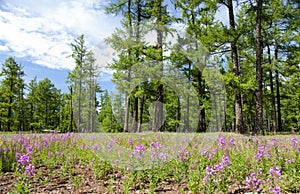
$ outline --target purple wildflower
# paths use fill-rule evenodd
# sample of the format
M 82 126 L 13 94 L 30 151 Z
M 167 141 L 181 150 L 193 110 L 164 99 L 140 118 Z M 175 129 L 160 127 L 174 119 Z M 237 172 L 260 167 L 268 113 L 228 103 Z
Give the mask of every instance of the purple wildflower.
M 231 165 L 230 164 L 230 158 L 228 154 L 227 156 L 223 156 L 222 159 L 222 163 L 227 166 Z
M 136 146 L 136 151 L 139 153 L 146 150 L 146 147 L 141 144 L 140 144 Z
M 48 153 L 48 157 L 51 158 L 52 158 L 52 152 L 50 150 Z
M 160 149 L 161 147 L 161 146 L 160 142 L 151 142 L 150 144 L 150 148 L 151 150 L 156 149 Z
M 18 166 L 25 166 L 29 164 L 30 160 L 29 161 L 29 156 L 27 154 L 20 156 L 20 157 L 17 162 L 18 162 Z
M 246 181 L 248 185 L 248 188 L 252 188 L 253 189 L 257 192 L 260 192 L 261 190 L 261 184 L 262 186 L 265 182 L 264 180 L 258 179 L 256 174 L 255 173 L 251 173 L 249 178 L 249 176 L 246 176 Z
M 274 178 L 275 177 L 281 177 L 281 167 L 277 167 L 273 168 L 271 167 L 269 171 L 270 175 Z
M 278 146 L 278 140 L 276 139 L 272 139 L 273 145 L 273 146 L 277 147 L 275 146 Z
M 100 148 L 98 144 L 94 144 L 92 147 L 93 150 L 96 151 L 100 150 Z
M 229 145 L 234 145 L 235 139 L 233 138 L 232 137 L 229 141 Z
M 34 166 L 31 164 L 29 164 L 25 169 L 24 175 L 25 174 L 26 175 L 33 176 L 34 174 Z
M 128 142 L 130 146 L 133 146 L 133 141 L 130 139 L 128 139 Z
M 295 146 L 299 143 L 298 142 L 296 137 L 293 137 L 292 139 L 291 137 L 291 141 L 294 146 Z
M 219 137 L 218 139 L 219 143 L 219 147 L 222 148 L 225 143 L 225 138 L 220 136 Z
M 207 168 L 206 166 L 206 175 L 205 180 L 207 181 L 210 177 L 211 176 L 215 173 L 213 172 L 215 172 L 213 167 L 212 166 L 208 166 Z
M 161 161 L 166 162 L 167 160 L 167 154 L 165 153 L 159 153 L 158 156 Z
M 270 187 L 269 190 L 270 193 L 279 194 L 280 194 L 280 188 L 281 187 L 277 186 L 274 188 Z
M 180 148 L 179 147 L 178 153 L 179 151 L 179 155 L 178 156 L 180 161 L 187 161 L 190 155 L 190 152 L 185 150 L 186 149 Z
M 280 187 L 278 186 L 276 186 L 273 191 L 274 194 L 279 194 L 280 192 Z

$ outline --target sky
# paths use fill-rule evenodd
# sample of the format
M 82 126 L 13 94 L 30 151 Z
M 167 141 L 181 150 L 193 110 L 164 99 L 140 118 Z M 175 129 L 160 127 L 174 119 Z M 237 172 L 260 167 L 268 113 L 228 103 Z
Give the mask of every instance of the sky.
M 70 44 L 79 35 L 84 34 L 86 42 L 87 48 L 93 50 L 97 59 L 96 63 L 102 72 L 99 78 L 100 86 L 104 89 L 112 89 L 113 85 L 111 81 L 112 73 L 110 70 L 104 68 L 107 63 L 111 61 L 113 51 L 105 44 L 103 40 L 111 35 L 115 28 L 120 26 L 120 17 L 105 14 L 104 7 L 110 2 L 106 0 L 12 0 L 0 0 L 0 64 L 3 64 L 6 58 L 10 56 L 14 57 L 17 63 L 22 65 L 26 76 L 24 77 L 26 84 L 36 75 L 38 81 L 47 77 L 63 92 L 68 92 L 66 81 L 68 72 L 73 70 L 75 63 L 73 59 L 69 57 L 72 51 Z M 225 9 L 217 13 L 217 17 L 226 23 L 227 13 Z
M 81 34 L 85 35 L 86 44 L 88 49 L 93 49 L 97 60 L 97 64 L 100 68 L 102 73 L 99 79 L 100 83 L 104 89 L 112 87 L 110 82 L 111 72 L 103 67 L 109 62 L 111 51 L 103 42 L 104 38 L 108 37 L 114 30 L 115 28 L 120 26 L 120 18 L 106 15 L 103 8 L 109 2 L 105 0 L 28 0 L 0 0 L 0 65 L 10 56 L 14 57 L 17 63 L 22 65 L 26 75 L 24 78 L 27 83 L 36 75 L 39 81 L 47 77 L 55 84 L 55 86 L 65 92 L 67 91 L 66 79 L 69 71 L 72 71 L 75 66 L 74 60 L 69 56 L 72 52 L 70 43 Z

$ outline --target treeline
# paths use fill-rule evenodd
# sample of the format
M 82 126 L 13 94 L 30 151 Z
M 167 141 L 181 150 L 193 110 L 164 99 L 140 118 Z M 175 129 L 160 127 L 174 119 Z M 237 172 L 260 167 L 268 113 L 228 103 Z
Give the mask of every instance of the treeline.
M 0 91 L 0 131 L 26 131 L 41 132 L 44 130 L 55 130 L 63 132 L 71 131 L 84 132 L 82 131 L 93 132 L 99 130 L 99 113 L 96 111 L 99 106 L 99 100 L 97 100 L 97 95 L 101 90 L 97 83 L 98 71 L 95 65 L 95 59 L 93 53 L 87 50 L 85 44 L 83 35 L 81 35 L 71 44 L 73 51 L 71 55 L 77 65 L 71 73 L 70 71 L 67 79 L 67 83 L 69 87 L 69 93 L 63 93 L 47 78 L 38 82 L 36 76 L 26 85 L 24 79 L 25 73 L 21 65 L 16 62 L 14 58 L 10 57 L 2 64 Z
M 299 43 L 300 43 L 299 27 L 300 15 L 299 2 L 292 0 L 283 1 L 279 0 L 265 1 L 259 0 L 255 1 L 213 0 L 200 1 L 188 0 L 165 1 L 161 0 L 128 0 L 111 3 L 106 9 L 107 14 L 119 15 L 123 17 L 121 28 L 116 30 L 106 41 L 117 51 L 118 55 L 109 67 L 115 71 L 113 80 L 120 92 L 112 98 L 111 104 L 114 114 L 115 118 L 109 113 L 111 120 L 114 124 L 116 118 L 121 124 L 120 131 L 126 131 L 135 132 L 147 130 L 158 131 L 187 131 L 191 129 L 198 132 L 205 132 L 212 123 L 217 130 L 230 131 L 236 131 L 242 133 L 262 134 L 266 132 L 297 131 L 300 127 L 300 87 L 299 83 L 300 71 Z M 193 59 L 192 53 L 198 53 L 200 47 L 205 47 L 208 57 L 203 59 L 209 64 L 208 58 L 213 58 L 219 68 L 222 75 L 213 79 L 223 79 L 226 87 L 226 112 L 224 117 L 220 114 L 223 109 L 218 109 L 219 116 L 211 113 L 224 104 L 214 107 L 211 88 L 204 74 L 203 70 L 197 67 L 197 63 L 204 58 Z M 182 105 L 173 89 L 169 87 L 167 81 L 160 78 L 170 75 L 176 77 L 178 71 L 183 75 L 189 86 L 197 92 L 197 114 L 192 115 L 192 111 L 184 106 L 190 103 L 191 98 L 187 96 Z M 185 32 L 177 37 L 177 44 L 170 47 L 166 37 L 176 31 L 173 26 L 180 26 Z M 222 9 L 229 21 L 227 25 L 216 18 L 217 11 Z M 149 77 L 138 84 L 133 81 L 143 75 Z M 156 42 L 150 44 L 148 32 L 152 30 L 151 38 Z M 151 75 L 157 75 L 155 80 Z M 163 53 L 170 53 L 169 57 Z M 177 50 L 180 45 L 182 50 Z M 145 125 L 148 121 L 152 122 Z

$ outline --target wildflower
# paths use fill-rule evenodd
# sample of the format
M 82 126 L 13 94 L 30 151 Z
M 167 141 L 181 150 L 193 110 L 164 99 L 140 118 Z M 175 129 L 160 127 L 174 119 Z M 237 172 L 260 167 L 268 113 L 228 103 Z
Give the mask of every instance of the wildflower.
M 48 157 L 51 158 L 52 156 L 52 152 L 50 150 L 48 153 Z
M 281 187 L 277 186 L 275 187 L 273 192 L 275 193 L 273 194 L 279 194 L 280 192 L 280 188 Z
M 252 181 L 250 177 L 246 176 L 246 181 L 248 185 L 248 187 L 251 187 L 252 185 Z
M 276 139 L 272 139 L 273 145 L 274 146 L 278 146 L 278 140 Z
M 141 144 L 140 144 L 136 146 L 136 151 L 139 153 L 146 150 L 146 147 Z
M 123 151 L 121 150 L 120 151 L 119 149 L 118 154 L 120 157 L 123 153 Z
M 269 171 L 270 175 L 274 178 L 277 177 L 281 177 L 281 167 L 277 167 L 273 168 L 271 167 Z
M 294 158 L 289 159 L 291 160 L 288 159 L 287 158 L 285 163 L 288 164 L 294 163 Z
M 223 156 L 222 159 L 222 163 L 227 166 L 231 165 L 230 164 L 230 158 L 227 154 L 227 156 Z
M 229 145 L 234 145 L 234 143 L 235 139 L 233 138 L 232 137 L 229 141 Z
M 159 153 L 158 156 L 161 161 L 166 162 L 167 160 L 167 154 L 165 153 Z
M 31 164 L 29 164 L 25 169 L 24 175 L 25 174 L 26 175 L 33 176 L 34 174 L 34 166 Z
M 280 188 L 281 187 L 277 186 L 274 188 L 270 187 L 269 190 L 270 193 L 279 194 L 280 194 Z
M 190 156 L 190 152 L 183 149 L 184 148 L 179 148 L 178 153 L 179 151 L 179 155 L 178 156 L 180 161 L 184 161 L 188 160 L 189 156 Z
M 212 166 L 208 166 L 207 168 L 206 166 L 206 174 L 205 181 L 207 181 L 210 177 L 211 176 L 215 173 L 213 172 L 215 172 L 213 167 Z
M 128 139 L 128 142 L 130 146 L 133 146 L 133 141 L 130 139 Z
M 100 148 L 98 144 L 94 144 L 92 147 L 93 150 L 96 151 L 100 150 Z
M 49 141 L 46 137 L 44 140 L 44 147 L 48 148 L 49 146 Z
M 219 143 L 219 147 L 222 148 L 225 143 L 225 138 L 220 136 L 218 139 Z
M 30 162 L 29 157 L 26 153 L 25 155 L 20 156 L 20 157 L 17 162 L 18 162 L 18 166 L 25 166 Z
M 62 156 L 61 155 L 61 153 L 57 151 L 55 151 L 55 155 L 58 157 Z
M 254 172 L 250 174 L 250 178 L 249 176 L 246 176 L 246 181 L 248 185 L 248 188 L 252 188 L 253 189 L 257 192 L 260 192 L 261 190 L 261 184 L 262 186 L 265 182 L 264 180 L 258 179 L 256 174 Z
M 295 146 L 299 143 L 298 142 L 296 137 L 293 137 L 292 139 L 291 137 L 291 141 L 294 146 Z
M 160 149 L 161 147 L 161 146 L 160 142 L 152 142 L 150 143 L 150 147 L 151 151 L 153 149 Z

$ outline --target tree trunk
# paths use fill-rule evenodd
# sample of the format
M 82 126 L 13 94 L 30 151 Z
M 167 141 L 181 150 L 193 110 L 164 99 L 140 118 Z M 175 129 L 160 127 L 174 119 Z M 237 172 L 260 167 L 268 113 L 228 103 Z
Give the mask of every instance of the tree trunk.
M 138 118 L 138 97 L 134 97 L 133 112 L 133 117 L 132 121 L 131 130 L 129 131 L 134 132 L 138 131 L 137 130 Z
M 263 106 L 262 87 L 262 49 L 261 30 L 262 8 L 262 0 L 257 0 L 257 6 L 256 25 L 256 80 L 257 84 L 256 93 L 256 119 L 255 128 L 252 134 L 256 134 L 263 133 Z
M 275 61 L 277 66 L 276 67 L 275 74 L 276 86 L 276 90 L 277 106 L 278 122 L 278 130 L 276 131 L 282 131 L 283 128 L 282 127 L 281 109 L 280 96 L 279 83 L 279 79 L 278 64 L 277 65 L 278 59 L 278 45 L 279 44 L 275 43 Z
M 185 120 L 184 131 L 187 132 L 190 130 L 189 122 L 190 118 L 189 120 L 190 108 L 190 86 L 191 82 L 190 84 L 191 80 L 191 62 L 189 62 L 188 67 L 188 81 L 189 79 L 188 87 L 187 102 L 186 113 Z
M 128 91 L 125 91 L 125 117 L 123 129 L 124 132 L 128 132 L 129 119 L 130 107 L 130 97 Z M 132 36 L 132 26 L 131 9 L 131 0 L 128 0 L 127 7 L 127 13 L 129 25 L 129 38 L 131 42 Z M 129 82 L 128 88 L 130 88 L 131 74 L 131 48 L 128 48 L 129 65 L 128 69 L 127 78 L 128 84 Z
M 127 91 L 125 91 L 125 117 L 124 121 L 123 132 L 128 132 L 129 114 L 130 110 L 130 99 L 129 95 Z M 130 77 L 131 69 L 129 66 L 127 78 L 128 82 L 130 82 Z
M 205 84 L 202 84 L 202 74 L 199 69 L 198 72 L 198 76 L 197 74 L 198 84 L 198 88 L 199 100 L 199 104 L 201 108 L 200 107 L 199 118 L 197 129 L 197 132 L 206 132 L 205 115 L 205 109 L 202 107 L 203 105 Z
M 178 96 L 177 98 L 177 103 L 178 103 L 176 115 L 176 119 L 178 123 L 177 123 L 176 127 L 175 132 L 179 132 L 180 130 L 180 126 L 181 114 L 180 109 L 181 111 L 180 104 L 180 100 Z
M 273 77 L 272 72 L 272 68 L 269 69 L 270 83 L 271 96 L 272 112 L 272 129 L 274 134 L 276 134 L 277 130 L 277 124 L 276 107 L 275 98 L 274 94 Z M 270 47 L 269 45 L 267 46 L 268 52 L 268 62 L 271 66 L 272 62 L 271 59 L 271 54 Z
M 236 37 L 235 20 L 234 16 L 233 5 L 232 0 L 228 0 L 228 6 L 229 16 L 230 28 L 232 31 L 234 36 L 232 41 L 231 42 L 231 54 L 233 69 L 234 74 L 238 79 L 240 83 L 240 68 L 239 63 L 237 45 L 236 47 L 237 39 L 239 38 Z M 243 134 L 245 133 L 243 117 L 242 106 L 242 101 L 241 92 L 239 87 L 235 88 L 234 89 L 235 101 L 236 125 L 236 131 Z
M 156 19 L 157 31 L 156 29 L 157 35 L 157 43 L 158 55 L 157 62 L 160 68 L 160 76 L 158 77 L 162 77 L 163 73 L 163 46 L 162 48 L 163 40 L 163 33 L 161 29 L 160 29 L 162 21 L 162 0 L 157 0 L 154 2 Z M 157 90 L 155 107 L 154 108 L 154 126 L 153 130 L 156 131 L 162 131 L 163 123 L 163 84 L 161 83 L 157 83 L 159 84 Z
M 144 95 L 142 95 L 140 101 L 140 105 L 139 116 L 139 120 L 137 132 L 142 132 L 143 117 L 143 113 L 144 109 L 143 111 L 144 107 Z
M 70 120 L 69 127 L 68 131 L 71 132 L 73 132 L 73 105 L 72 101 L 73 91 L 72 86 L 68 89 L 70 89 Z

